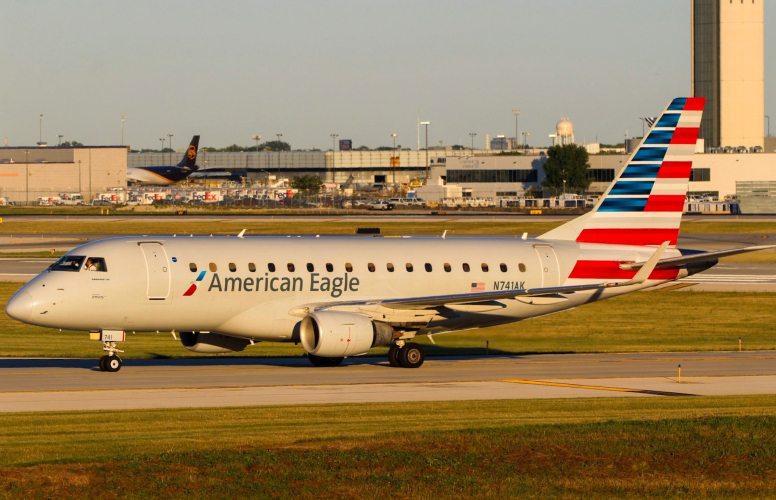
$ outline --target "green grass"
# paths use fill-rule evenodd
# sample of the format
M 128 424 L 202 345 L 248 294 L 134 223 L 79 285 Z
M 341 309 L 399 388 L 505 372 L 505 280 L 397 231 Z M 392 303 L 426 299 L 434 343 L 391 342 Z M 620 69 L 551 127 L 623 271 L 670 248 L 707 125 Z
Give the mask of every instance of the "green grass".
M 734 498 L 773 497 L 776 493 L 776 399 L 772 396 L 652 398 L 482 401 L 162 410 L 10 414 L 1 415 L 0 496 L 7 498 L 36 497 L 189 497 L 408 498 L 603 498 Z
M 742 336 L 744 348 L 750 350 L 776 349 L 776 308 L 772 306 L 776 300 L 776 293 L 697 293 L 641 292 L 583 306 L 576 309 L 508 325 L 439 335 L 435 337 L 436 345 L 431 345 L 426 337 L 419 337 L 418 341 L 424 344 L 429 355 L 485 353 L 485 343 L 489 340 L 491 353 L 560 352 L 611 352 L 733 350 L 738 348 L 738 337 Z M 101 343 L 88 341 L 86 332 L 60 331 L 22 324 L 6 316 L 3 308 L 0 314 L 0 357 L 95 357 L 101 354 Z M 204 356 L 187 351 L 168 333 L 139 332 L 127 337 L 125 358 L 187 357 Z M 301 346 L 278 343 L 257 343 L 236 356 L 296 356 L 304 354 Z M 22 283 L 0 282 L 0 304 L 4 304 Z M 370 354 L 384 355 L 386 348 L 376 348 Z
M 563 223 L 538 220 L 525 222 L 505 221 L 495 217 L 490 221 L 471 221 L 440 216 L 439 221 L 386 221 L 362 222 L 348 221 L 333 215 L 334 221 L 323 216 L 320 221 L 308 222 L 297 222 L 279 216 L 275 222 L 248 222 L 225 219 L 220 221 L 187 221 L 184 216 L 178 221 L 155 221 L 151 218 L 107 218 L 103 221 L 83 221 L 76 219 L 58 221 L 10 220 L 0 224 L 0 234 L 131 234 L 235 234 L 246 228 L 248 234 L 353 234 L 357 227 L 380 227 L 383 234 L 396 235 L 441 235 L 446 229 L 450 235 L 520 235 L 524 232 L 539 235 Z M 683 222 L 680 231 L 686 233 L 776 233 L 776 223 L 768 222 Z

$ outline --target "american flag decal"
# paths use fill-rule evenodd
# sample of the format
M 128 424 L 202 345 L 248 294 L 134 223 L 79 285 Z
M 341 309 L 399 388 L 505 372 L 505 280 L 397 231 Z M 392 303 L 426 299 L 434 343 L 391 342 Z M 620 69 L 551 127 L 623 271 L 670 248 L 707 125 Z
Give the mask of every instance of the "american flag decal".
M 476 283 L 472 283 L 471 286 L 471 292 L 484 292 L 485 290 L 485 283 L 483 282 L 480 282 Z

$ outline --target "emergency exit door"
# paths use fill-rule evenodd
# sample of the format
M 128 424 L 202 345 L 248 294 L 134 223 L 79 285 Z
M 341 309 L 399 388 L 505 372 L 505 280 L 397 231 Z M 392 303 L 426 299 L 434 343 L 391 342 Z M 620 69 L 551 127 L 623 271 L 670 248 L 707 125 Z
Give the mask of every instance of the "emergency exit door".
M 145 259 L 147 272 L 147 298 L 150 300 L 164 300 L 169 297 L 171 282 L 168 257 L 161 243 L 143 243 L 139 245 L 143 253 Z
M 539 257 L 542 276 L 542 287 L 552 287 L 559 286 L 559 266 L 556 254 L 552 247 L 544 245 L 537 245 L 535 249 Z

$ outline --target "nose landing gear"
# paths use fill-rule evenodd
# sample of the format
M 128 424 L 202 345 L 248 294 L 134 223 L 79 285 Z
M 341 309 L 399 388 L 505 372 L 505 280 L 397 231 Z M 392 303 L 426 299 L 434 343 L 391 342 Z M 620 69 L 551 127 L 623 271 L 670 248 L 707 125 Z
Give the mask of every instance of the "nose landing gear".
M 116 354 L 125 352 L 116 348 L 116 342 L 103 342 L 103 350 L 109 353 L 101 357 L 99 361 L 99 367 L 101 371 L 108 372 L 117 372 L 121 369 L 122 363 L 122 359 Z

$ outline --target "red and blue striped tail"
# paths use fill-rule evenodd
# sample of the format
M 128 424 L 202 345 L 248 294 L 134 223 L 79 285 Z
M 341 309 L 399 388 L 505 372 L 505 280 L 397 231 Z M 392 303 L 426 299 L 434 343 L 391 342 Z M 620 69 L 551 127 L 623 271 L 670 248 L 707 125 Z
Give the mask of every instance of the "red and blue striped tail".
M 668 240 L 673 247 L 676 243 L 691 172 L 693 155 L 695 150 L 705 99 L 701 98 L 677 98 L 670 103 L 651 128 L 641 144 L 591 212 L 545 234 L 540 238 L 549 239 L 575 240 L 579 242 L 633 245 L 659 245 Z

